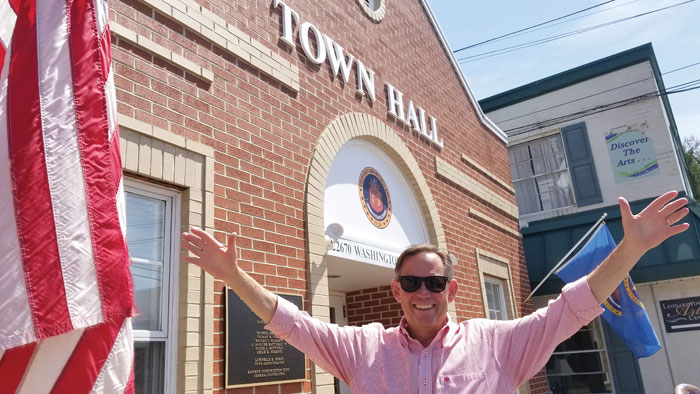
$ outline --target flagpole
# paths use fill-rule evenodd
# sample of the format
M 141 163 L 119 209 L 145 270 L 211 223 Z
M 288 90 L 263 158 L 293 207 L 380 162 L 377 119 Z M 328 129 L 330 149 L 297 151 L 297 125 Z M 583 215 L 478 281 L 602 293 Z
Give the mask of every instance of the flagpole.
M 543 284 L 560 266 L 583 241 L 583 240 L 587 238 L 591 232 L 599 226 L 607 216 L 607 213 L 603 213 L 601 217 L 597 221 L 578 241 L 559 261 L 539 283 L 523 302 L 527 302 L 534 294 Z

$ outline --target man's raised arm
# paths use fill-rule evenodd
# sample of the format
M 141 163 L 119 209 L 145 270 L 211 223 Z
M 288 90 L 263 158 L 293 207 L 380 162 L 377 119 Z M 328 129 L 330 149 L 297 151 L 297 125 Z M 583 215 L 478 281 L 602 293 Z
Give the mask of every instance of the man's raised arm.
M 218 279 L 225 281 L 253 312 L 267 324 L 272 319 L 277 307 L 277 296 L 263 287 L 259 283 L 238 267 L 236 252 L 236 240 L 237 236 L 234 232 L 228 236 L 228 246 L 222 245 L 206 232 L 196 228 L 192 228 L 190 233 L 182 233 L 181 245 L 196 256 L 186 256 L 184 261 L 197 265 Z
M 651 203 L 642 211 L 636 215 L 632 214 L 630 206 L 626 199 L 619 197 L 624 234 L 624 238 L 617 247 L 595 270 L 589 274 L 587 279 L 590 289 L 599 303 L 603 303 L 624 279 L 629 272 L 644 254 L 670 237 L 688 229 L 689 224 L 685 223 L 674 225 L 684 217 L 689 211 L 686 198 L 674 199 L 678 194 L 674 190 L 659 197 Z

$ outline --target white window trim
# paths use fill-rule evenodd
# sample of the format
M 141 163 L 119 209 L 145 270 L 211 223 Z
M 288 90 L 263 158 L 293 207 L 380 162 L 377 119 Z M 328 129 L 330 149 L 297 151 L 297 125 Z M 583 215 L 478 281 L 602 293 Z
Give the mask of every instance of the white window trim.
M 164 264 L 163 271 L 163 278 L 169 278 L 167 289 L 163 290 L 163 300 L 167 300 L 167 308 L 163 308 L 163 321 L 167 321 L 167 332 L 161 335 L 152 335 L 153 331 L 141 330 L 133 330 L 133 342 L 142 341 L 146 342 L 157 341 L 165 342 L 164 367 L 164 378 L 163 387 L 164 393 L 175 392 L 176 384 L 177 337 L 178 331 L 178 303 L 177 296 L 179 292 L 178 286 L 179 268 L 179 236 L 181 201 L 180 193 L 174 190 L 156 186 L 151 183 L 124 177 L 124 192 L 131 192 L 158 199 L 164 199 L 166 203 L 166 227 L 170 226 L 169 242 L 170 246 L 164 250 L 164 262 L 169 260 L 172 264 Z
M 511 318 L 511 317 L 506 306 L 505 297 L 504 286 L 506 285 L 504 279 L 496 278 L 489 276 L 484 275 L 484 280 L 485 284 L 490 283 L 498 286 L 498 297 L 499 309 L 502 314 L 501 320 L 506 320 Z M 487 305 L 487 309 L 490 311 L 491 308 Z M 489 316 L 486 317 L 490 318 Z
M 507 146 L 508 149 L 515 148 L 524 144 L 531 144 L 541 139 L 551 138 L 556 135 L 562 141 L 563 153 L 566 164 L 566 168 L 561 170 L 556 170 L 530 176 L 515 179 L 515 178 L 512 179 L 513 185 L 517 182 L 534 179 L 540 177 L 557 173 L 566 172 L 569 177 L 571 192 L 572 204 L 555 208 L 541 210 L 521 215 L 521 218 L 525 217 L 536 216 L 540 214 L 573 208 L 577 206 L 576 195 L 573 187 L 573 178 L 570 170 L 569 161 L 561 130 L 562 129 L 555 129 L 542 134 L 534 135 L 529 138 L 522 139 Z
M 508 259 L 480 249 L 475 248 L 475 252 L 477 259 L 477 265 L 479 276 L 483 307 L 486 318 L 489 318 L 488 302 L 486 297 L 485 282 L 488 279 L 495 278 L 495 280 L 501 280 L 501 291 L 503 291 L 503 299 L 506 304 L 504 309 L 508 319 L 514 319 L 519 317 L 517 305 L 515 302 L 515 293 L 513 285 L 512 273 Z
M 386 11 L 386 2 L 389 0 L 357 0 L 358 5 L 359 5 L 367 17 L 373 21 L 378 23 L 381 22 L 385 15 Z
M 605 373 L 606 379 L 604 382 L 610 385 L 612 394 L 616 393 L 612 371 L 610 356 L 607 347 L 607 343 L 604 330 L 602 324 L 602 317 L 599 316 L 592 321 L 589 325 L 594 325 L 593 329 L 599 333 L 600 347 L 597 349 L 592 349 L 573 351 L 553 352 L 551 356 L 572 354 L 591 353 L 597 353 L 601 354 L 601 367 L 604 369 L 598 373 Z M 553 376 L 567 376 L 584 375 L 588 373 L 556 374 L 552 375 L 545 373 L 546 377 Z M 607 366 L 608 371 L 604 371 Z

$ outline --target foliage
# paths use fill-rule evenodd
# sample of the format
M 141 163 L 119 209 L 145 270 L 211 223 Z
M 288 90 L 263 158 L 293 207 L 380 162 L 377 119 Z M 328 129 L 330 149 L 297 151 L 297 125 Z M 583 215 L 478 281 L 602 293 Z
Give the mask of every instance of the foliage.
M 684 158 L 688 169 L 688 175 L 693 193 L 696 199 L 700 198 L 700 138 L 695 136 L 691 136 L 683 139 Z

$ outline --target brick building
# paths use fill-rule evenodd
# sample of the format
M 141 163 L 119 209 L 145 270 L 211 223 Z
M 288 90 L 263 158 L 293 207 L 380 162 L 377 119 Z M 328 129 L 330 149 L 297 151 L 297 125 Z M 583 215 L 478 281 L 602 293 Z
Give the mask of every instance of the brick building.
M 269 290 L 301 297 L 303 309 L 318 318 L 352 325 L 375 321 L 394 326 L 400 318 L 400 309 L 388 291 L 396 255 L 409 243 L 430 242 L 448 250 L 457 259 L 455 274 L 461 286 L 450 314 L 458 321 L 478 317 L 516 317 L 531 312 L 531 306 L 522 303 L 529 290 L 504 135 L 482 115 L 425 1 L 278 1 L 118 0 L 110 3 L 112 46 L 127 200 L 128 230 L 139 315 L 135 320 L 136 382 L 139 392 L 326 393 L 335 391 L 333 378 L 307 361 L 302 381 L 225 389 L 226 328 L 223 283 L 184 263 L 178 244 L 179 232 L 200 225 L 222 242 L 231 231 L 239 233 L 240 265 Z M 547 383 L 542 376 L 520 391 L 543 392 Z M 231 364 L 240 361 L 228 354 Z

